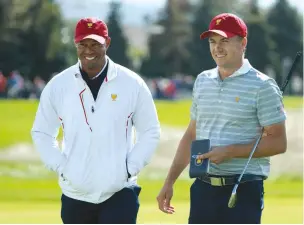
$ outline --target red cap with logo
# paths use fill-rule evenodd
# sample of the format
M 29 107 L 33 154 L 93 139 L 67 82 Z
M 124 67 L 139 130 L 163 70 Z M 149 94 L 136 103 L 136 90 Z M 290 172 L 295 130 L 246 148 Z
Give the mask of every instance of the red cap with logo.
M 85 39 L 92 39 L 97 41 L 102 44 L 104 44 L 105 40 L 109 38 L 107 25 L 102 21 L 96 18 L 86 18 L 79 20 L 76 26 L 74 40 L 75 44 Z
M 247 35 L 247 27 L 244 21 L 236 15 L 228 13 L 224 13 L 218 15 L 213 18 L 209 25 L 209 30 L 204 32 L 200 35 L 201 40 L 210 36 L 210 34 L 215 33 L 220 35 L 226 38 L 230 38 L 237 35 L 242 37 L 246 37 Z

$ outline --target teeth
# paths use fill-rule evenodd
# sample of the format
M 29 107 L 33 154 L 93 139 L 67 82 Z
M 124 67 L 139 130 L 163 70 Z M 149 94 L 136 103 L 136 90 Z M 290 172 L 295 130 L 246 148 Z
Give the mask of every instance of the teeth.
M 88 60 L 92 60 L 96 57 L 84 57 Z
M 225 55 L 215 55 L 219 58 L 225 57 Z

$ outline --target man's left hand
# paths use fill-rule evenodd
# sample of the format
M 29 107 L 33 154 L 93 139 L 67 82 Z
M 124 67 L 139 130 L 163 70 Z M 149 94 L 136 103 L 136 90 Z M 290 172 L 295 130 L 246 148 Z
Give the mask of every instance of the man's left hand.
M 219 164 L 226 160 L 232 158 L 229 155 L 229 146 L 221 146 L 219 147 L 213 147 L 208 153 L 202 154 L 197 156 L 197 159 L 205 159 L 209 158 L 210 161 L 216 164 Z

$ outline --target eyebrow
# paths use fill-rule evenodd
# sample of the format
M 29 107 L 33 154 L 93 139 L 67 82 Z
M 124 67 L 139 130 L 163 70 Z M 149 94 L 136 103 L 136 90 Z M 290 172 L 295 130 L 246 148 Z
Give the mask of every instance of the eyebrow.
M 82 40 L 82 41 L 79 42 L 79 44 L 87 44 L 85 45 L 90 44 L 100 44 L 100 43 L 96 41 L 88 42 Z
M 230 39 L 224 37 L 219 40 L 220 41 L 224 40 L 228 40 Z M 209 41 L 216 41 L 212 38 L 209 38 Z

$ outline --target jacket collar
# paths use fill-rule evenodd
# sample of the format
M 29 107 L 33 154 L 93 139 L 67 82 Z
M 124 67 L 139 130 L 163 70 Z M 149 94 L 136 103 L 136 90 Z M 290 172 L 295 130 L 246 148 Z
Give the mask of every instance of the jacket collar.
M 107 74 L 104 81 L 105 83 L 109 82 L 115 78 L 117 77 L 117 70 L 116 65 L 106 54 L 106 58 L 108 61 L 108 69 Z M 80 67 L 80 62 L 78 61 L 73 67 L 74 77 L 78 79 L 82 79 L 83 81 L 79 67 Z

